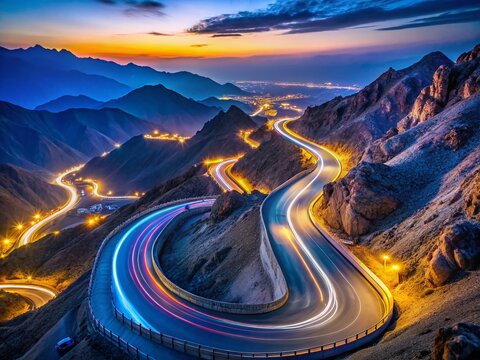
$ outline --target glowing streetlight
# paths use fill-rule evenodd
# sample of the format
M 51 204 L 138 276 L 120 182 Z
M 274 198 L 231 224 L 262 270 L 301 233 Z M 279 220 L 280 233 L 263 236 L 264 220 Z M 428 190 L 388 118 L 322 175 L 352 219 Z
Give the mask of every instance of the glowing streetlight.
M 60 233 L 61 232 L 57 230 L 52 233 L 55 235 L 59 235 Z
M 36 220 L 39 220 L 41 216 L 39 213 L 37 213 L 34 215 L 34 219 Z
M 399 274 L 400 270 L 400 266 L 396 264 L 392 265 L 392 270 L 396 273 L 397 281 L 397 285 L 400 281 L 400 276 Z
M 385 272 L 387 268 L 387 261 L 388 261 L 390 257 L 387 255 L 383 255 L 382 257 L 384 261 L 384 268 Z
M 24 225 L 20 223 L 16 225 L 16 229 L 19 230 L 23 230 L 24 226 Z

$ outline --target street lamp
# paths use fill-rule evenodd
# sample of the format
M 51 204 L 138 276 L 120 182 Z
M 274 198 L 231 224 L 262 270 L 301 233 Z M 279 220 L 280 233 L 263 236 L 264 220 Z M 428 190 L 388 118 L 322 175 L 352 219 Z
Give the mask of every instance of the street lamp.
M 389 256 L 387 255 L 383 255 L 383 257 L 382 257 L 384 261 L 384 269 L 386 272 L 387 266 L 387 260 L 389 260 Z
M 400 266 L 396 264 L 394 264 L 393 266 L 392 264 L 392 270 L 396 273 L 397 281 L 397 285 L 400 281 L 400 275 L 399 277 Z

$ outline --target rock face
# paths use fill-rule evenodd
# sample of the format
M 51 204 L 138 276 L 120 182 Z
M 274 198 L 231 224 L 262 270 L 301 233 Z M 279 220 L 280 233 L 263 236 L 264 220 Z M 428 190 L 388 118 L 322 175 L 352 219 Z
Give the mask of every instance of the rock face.
M 370 84 L 356 94 L 344 98 L 338 97 L 319 106 L 308 108 L 299 121 L 292 124 L 293 128 L 306 136 L 330 146 L 333 150 L 351 155 L 351 166 L 357 163 L 363 151 L 376 139 L 381 138 L 390 128 L 395 128 L 398 122 L 410 112 L 414 103 L 422 88 L 432 83 L 432 77 L 439 66 L 451 66 L 452 62 L 442 53 L 435 52 L 426 56 L 414 65 L 398 71 L 391 68 Z
M 467 221 L 463 221 L 446 227 L 440 236 L 437 249 L 433 253 L 426 276 L 427 282 L 434 286 L 439 286 L 444 284 L 454 276 L 459 270 L 469 270 L 477 268 L 480 264 L 480 228 L 476 225 Z
M 334 183 L 327 184 L 324 188 L 324 194 L 322 207 L 324 217 L 328 224 L 334 228 L 343 230 L 349 235 L 355 236 L 364 234 L 369 231 L 372 225 L 375 221 L 383 218 L 394 211 L 400 205 L 400 201 L 395 197 L 395 191 L 391 184 L 392 178 L 391 168 L 386 165 L 367 163 L 362 163 L 347 174 L 344 178 Z
M 237 191 L 233 190 L 224 193 L 217 198 L 212 208 L 210 217 L 213 222 L 221 221 L 230 215 L 234 211 L 239 208 L 244 204 L 245 200 L 243 196 L 239 193 Z
M 438 68 L 434 74 L 432 84 L 424 88 L 416 99 L 411 113 L 399 122 L 398 127 L 399 131 L 405 131 L 419 123 L 428 120 L 443 110 L 447 105 L 451 105 L 457 102 L 470 97 L 480 92 L 480 59 L 479 55 L 480 49 L 480 45 L 477 45 L 473 50 L 460 56 L 454 66 L 443 65 Z
M 433 77 L 433 81 L 432 85 L 425 87 L 415 101 L 411 114 L 412 118 L 420 122 L 424 121 L 439 113 L 444 106 L 447 100 L 449 77 L 451 70 L 452 69 L 448 66 L 443 65 L 438 68 Z
M 433 352 L 433 360 L 448 360 L 452 359 L 459 360 L 471 360 L 480 358 L 480 326 L 470 323 L 459 323 L 450 328 L 443 328 L 439 330 L 435 340 Z

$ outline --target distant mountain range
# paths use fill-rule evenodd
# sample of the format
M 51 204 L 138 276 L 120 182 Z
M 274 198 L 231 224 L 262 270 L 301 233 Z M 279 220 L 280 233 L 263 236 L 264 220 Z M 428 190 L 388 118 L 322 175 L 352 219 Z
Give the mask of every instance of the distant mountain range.
M 59 112 L 71 109 L 79 108 L 96 109 L 100 108 L 104 103 L 96 100 L 84 95 L 73 96 L 71 95 L 65 95 L 58 98 L 36 107 L 35 110 L 46 110 L 52 112 Z
M 183 144 L 175 141 L 163 141 L 146 139 L 142 136 L 135 137 L 130 140 L 104 157 L 97 157 L 88 162 L 80 173 L 86 177 L 92 177 L 107 183 L 117 192 L 126 192 L 147 190 L 173 177 L 181 174 L 193 165 L 208 158 L 233 156 L 246 151 L 250 148 L 238 135 L 239 130 L 255 128 L 257 126 L 249 116 L 233 105 L 227 112 L 221 112 L 211 120 L 207 122 L 201 130 Z
M 2 80 L 0 87 L 0 99 L 26 107 L 33 108 L 64 95 L 84 95 L 100 101 L 105 101 L 125 95 L 133 89 L 147 85 L 155 85 L 160 84 L 189 98 L 200 100 L 210 96 L 237 95 L 245 94 L 242 90 L 230 83 L 220 84 L 208 78 L 187 72 L 169 73 L 155 70 L 149 67 L 135 65 L 131 63 L 127 65 L 120 65 L 114 62 L 90 58 L 80 58 L 66 50 L 46 49 L 39 45 L 30 48 L 10 50 L 0 47 L 0 73 Z
M 72 109 L 58 113 L 30 110 L 5 102 L 0 102 L 0 163 L 11 163 L 28 169 L 56 171 L 61 170 L 100 154 L 113 148 L 115 143 L 122 143 L 133 136 L 151 131 L 159 126 L 135 117 L 118 109 L 103 109 L 99 110 L 83 109 Z

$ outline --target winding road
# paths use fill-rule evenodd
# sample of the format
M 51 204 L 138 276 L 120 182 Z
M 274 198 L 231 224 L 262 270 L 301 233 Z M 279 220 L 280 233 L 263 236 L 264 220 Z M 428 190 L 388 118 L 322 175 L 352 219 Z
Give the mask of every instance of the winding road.
M 102 281 L 108 281 L 107 273 L 111 273 L 112 297 L 117 310 L 126 318 L 141 324 L 145 328 L 196 344 L 228 354 L 241 354 L 248 357 L 255 356 L 283 357 L 286 353 L 291 355 L 322 352 L 323 356 L 336 355 L 362 345 L 380 334 L 387 326 L 392 314 L 393 302 L 390 292 L 380 281 L 337 244 L 323 234 L 312 221 L 310 207 L 321 192 L 325 184 L 337 178 L 341 171 L 341 165 L 335 156 L 326 149 L 299 136 L 287 128 L 290 118 L 275 122 L 275 129 L 283 136 L 314 155 L 319 161 L 312 170 L 287 182 L 269 195 L 262 205 L 262 217 L 268 239 L 285 278 L 288 288 L 288 299 L 282 307 L 269 313 L 253 315 L 238 315 L 221 313 L 204 309 L 179 298 L 167 290 L 153 269 L 153 247 L 158 236 L 175 217 L 195 207 L 210 207 L 215 199 L 188 201 L 153 212 L 133 222 L 112 238 L 98 260 L 102 269 Z M 92 285 L 91 304 L 93 313 L 102 321 L 102 298 L 95 295 L 107 286 L 96 279 Z M 232 184 L 223 179 L 222 186 L 229 188 Z M 224 178 L 220 167 L 219 178 Z
M 223 191 L 230 191 L 235 190 L 239 192 L 239 193 L 243 193 L 244 191 L 231 175 L 230 171 L 233 166 L 238 160 L 238 158 L 232 158 L 234 159 L 229 159 L 213 164 L 209 166 L 209 174 L 217 183 L 221 187 Z
M 31 242 L 35 239 L 36 234 L 45 226 L 49 223 L 61 216 L 65 214 L 69 211 L 75 207 L 79 199 L 77 192 L 77 190 L 75 186 L 64 182 L 65 177 L 81 169 L 84 165 L 80 165 L 67 170 L 61 174 L 55 179 L 55 183 L 59 186 L 63 188 L 67 191 L 69 198 L 66 204 L 58 210 L 50 215 L 42 219 L 33 225 L 24 232 L 21 236 L 17 244 L 17 248 L 23 246 Z
M 5 291 L 15 293 L 22 296 L 30 301 L 35 308 L 43 306 L 57 295 L 57 292 L 53 289 L 47 286 L 40 284 L 31 283 L 9 282 L 0 283 L 0 289 Z

